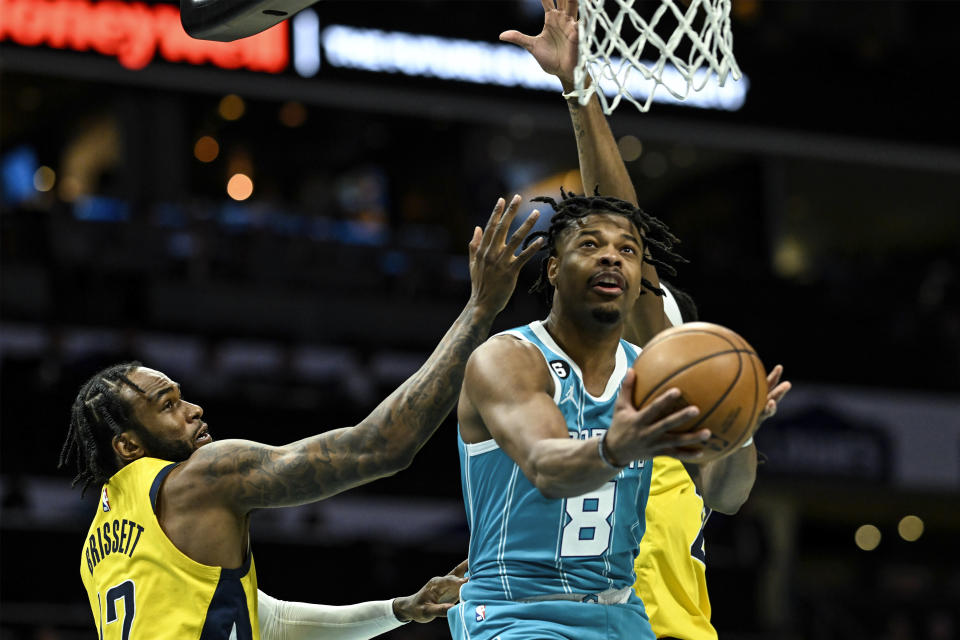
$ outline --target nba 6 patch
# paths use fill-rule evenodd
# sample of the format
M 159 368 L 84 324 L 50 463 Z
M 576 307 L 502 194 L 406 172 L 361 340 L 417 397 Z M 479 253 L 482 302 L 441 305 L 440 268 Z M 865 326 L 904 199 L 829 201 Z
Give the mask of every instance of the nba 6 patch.
M 563 360 L 552 360 L 549 364 L 559 378 L 564 379 L 569 375 L 569 365 Z

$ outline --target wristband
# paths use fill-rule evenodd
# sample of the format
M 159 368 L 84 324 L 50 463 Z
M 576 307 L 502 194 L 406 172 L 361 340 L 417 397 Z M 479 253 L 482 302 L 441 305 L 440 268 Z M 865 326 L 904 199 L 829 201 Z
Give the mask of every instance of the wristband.
M 753 436 L 752 436 L 740 447 L 742 448 L 746 448 L 753 444 L 754 440 Z
M 601 460 L 605 465 L 611 469 L 617 470 L 621 470 L 627 465 L 621 466 L 613 464 L 606 455 L 604 451 L 604 445 L 607 432 L 603 432 L 605 433 L 598 439 L 598 450 L 599 456 Z

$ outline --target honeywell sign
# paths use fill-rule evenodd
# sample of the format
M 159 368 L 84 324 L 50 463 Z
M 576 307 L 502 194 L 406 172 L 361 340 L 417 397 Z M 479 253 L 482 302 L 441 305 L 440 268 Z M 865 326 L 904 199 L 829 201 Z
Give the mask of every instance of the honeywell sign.
M 285 21 L 257 35 L 231 42 L 214 42 L 194 39 L 188 36 L 181 26 L 178 6 L 167 4 L 150 5 L 139 2 L 72 0 L 0 0 L 0 40 L 8 40 L 23 46 L 42 46 L 80 51 L 92 50 L 103 55 L 116 57 L 122 66 L 135 70 L 144 68 L 158 55 L 166 61 L 198 65 L 210 64 L 227 69 L 245 69 L 261 72 L 278 73 L 287 68 L 289 62 L 288 29 Z

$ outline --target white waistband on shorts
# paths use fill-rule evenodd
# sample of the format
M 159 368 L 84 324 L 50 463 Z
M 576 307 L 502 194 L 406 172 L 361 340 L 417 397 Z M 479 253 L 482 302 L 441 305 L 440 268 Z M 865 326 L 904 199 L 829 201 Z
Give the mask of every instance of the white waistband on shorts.
M 603 592 L 593 594 L 573 593 L 565 593 L 549 594 L 529 597 L 520 599 L 519 602 L 569 601 L 588 603 L 609 604 L 622 604 L 628 601 L 633 588 L 628 586 L 620 589 L 610 589 Z

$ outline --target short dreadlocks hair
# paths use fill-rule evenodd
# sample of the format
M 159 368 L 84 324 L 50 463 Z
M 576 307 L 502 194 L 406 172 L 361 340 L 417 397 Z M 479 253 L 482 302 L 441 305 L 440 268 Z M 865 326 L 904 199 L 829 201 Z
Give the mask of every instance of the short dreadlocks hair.
M 67 437 L 61 450 L 58 468 L 64 467 L 75 457 L 78 472 L 70 486 L 82 483 L 82 494 L 92 484 L 97 485 L 105 483 L 116 471 L 112 443 L 113 437 L 131 429 L 143 429 L 133 414 L 133 407 L 121 395 L 121 390 L 124 385 L 142 394 L 143 390 L 128 377 L 132 370 L 143 365 L 136 361 L 115 365 L 105 368 L 90 378 L 80 389 L 73 403 Z
M 538 277 L 529 292 L 544 292 L 548 302 L 552 302 L 553 289 L 550 285 L 547 273 L 548 258 L 556 255 L 558 237 L 562 232 L 575 226 L 578 221 L 591 214 L 615 214 L 628 218 L 643 235 L 644 249 L 643 261 L 656 267 L 659 272 L 673 276 L 677 274 L 674 264 L 689 262 L 673 250 L 674 245 L 679 244 L 680 240 L 672 234 L 665 223 L 628 202 L 617 198 L 600 195 L 597 188 L 592 196 L 578 195 L 561 189 L 561 199 L 559 203 L 549 196 L 533 197 L 532 202 L 543 202 L 551 205 L 555 211 L 547 230 L 530 234 L 524 241 L 524 248 L 541 236 L 546 240 L 544 247 L 549 254 L 542 260 Z M 640 294 L 652 291 L 657 296 L 665 295 L 663 290 L 642 277 Z

